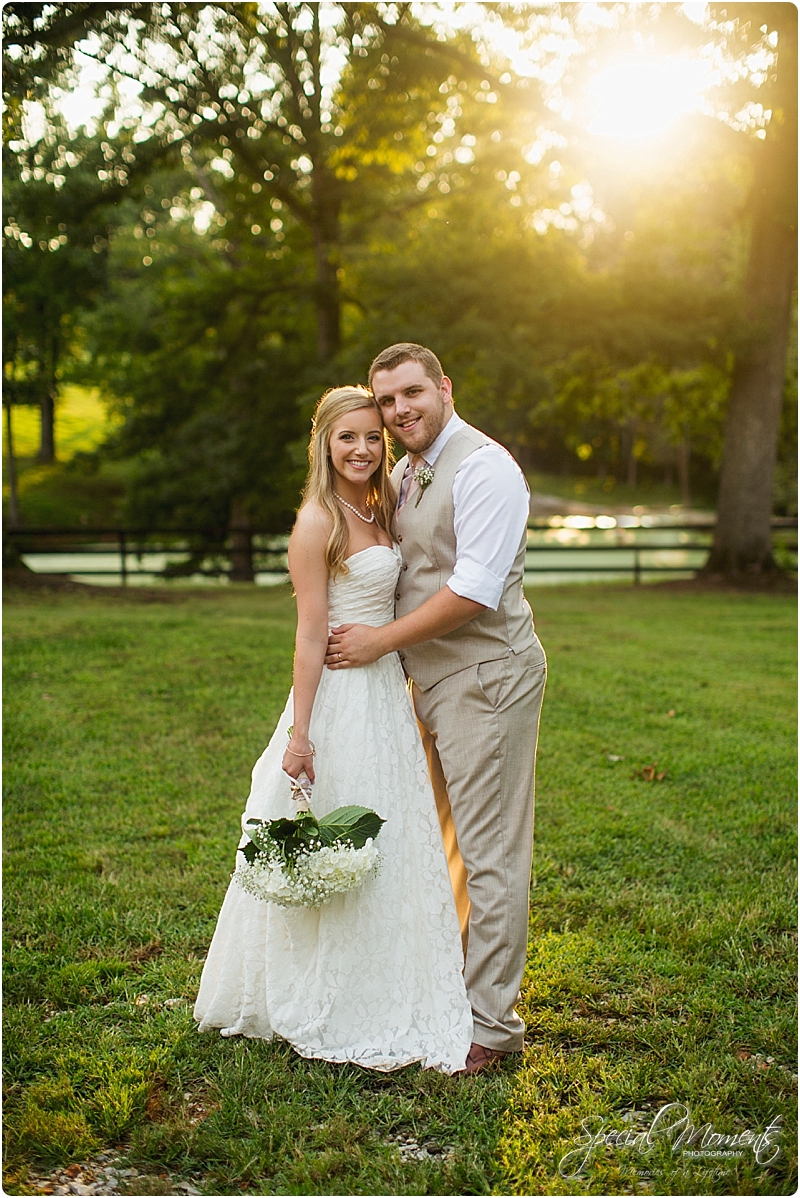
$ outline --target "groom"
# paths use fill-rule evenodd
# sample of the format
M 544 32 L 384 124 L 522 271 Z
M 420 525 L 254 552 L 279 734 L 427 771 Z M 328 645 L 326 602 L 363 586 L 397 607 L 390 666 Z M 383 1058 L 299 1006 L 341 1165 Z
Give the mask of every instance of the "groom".
M 465 1070 L 473 1074 L 508 1053 L 522 1050 L 524 1025 L 515 1008 L 526 957 L 529 887 L 532 855 L 535 754 L 547 663 L 522 588 L 529 505 L 528 485 L 510 453 L 454 413 L 451 383 L 433 352 L 410 342 L 386 348 L 373 362 L 368 377 L 388 430 L 408 451 L 391 475 L 399 498 L 393 530 L 404 562 L 396 590 L 396 621 L 379 628 L 350 624 L 333 630 L 325 663 L 333 670 L 365 665 L 397 650 L 412 681 L 412 696 L 428 759 L 464 943 L 466 985 L 474 1016 L 473 1040 Z

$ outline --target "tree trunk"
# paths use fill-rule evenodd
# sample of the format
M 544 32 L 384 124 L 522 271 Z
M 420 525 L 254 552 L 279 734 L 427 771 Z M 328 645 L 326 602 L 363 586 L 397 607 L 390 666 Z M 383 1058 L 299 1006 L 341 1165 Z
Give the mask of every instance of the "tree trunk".
M 688 438 L 684 438 L 677 446 L 676 453 L 677 467 L 682 507 L 689 507 L 691 503 L 690 480 L 690 456 L 691 448 Z
M 313 217 L 310 223 L 315 259 L 315 303 L 317 323 L 317 353 L 320 364 L 325 364 L 338 354 L 341 346 L 341 303 L 339 274 L 341 229 L 341 184 L 329 166 L 321 134 L 316 130 L 309 130 L 310 152 L 314 165 L 311 183 L 311 193 L 313 204 Z M 315 121 L 318 118 L 316 96 L 314 102 Z
M 12 430 L 12 405 L 10 400 L 5 404 L 6 412 L 9 486 L 10 490 L 9 499 L 9 527 L 14 528 L 19 527 L 20 521 L 18 499 L 16 461 Z
M 637 474 L 638 460 L 635 455 L 631 453 L 628 460 L 627 483 L 628 487 L 635 487 L 637 484 Z
M 637 483 L 638 463 L 638 459 L 635 453 L 636 443 L 636 426 L 634 422 L 630 422 L 628 430 L 627 445 L 627 485 L 630 487 L 635 487 Z
M 341 344 L 341 306 L 338 275 L 337 257 L 333 246 L 324 240 L 315 237 L 316 280 L 315 285 L 315 301 L 317 324 L 317 353 L 320 363 L 324 364 L 330 361 L 339 351 Z
M 48 392 L 40 401 L 41 422 L 40 445 L 38 456 L 39 461 L 45 463 L 52 463 L 55 459 L 54 428 L 55 407 L 54 396 L 52 392 Z
M 766 283 L 772 287 L 771 302 L 763 303 L 761 328 L 735 364 L 726 426 L 716 528 L 713 546 L 706 571 L 726 574 L 757 573 L 774 569 L 771 541 L 771 519 L 773 504 L 773 483 L 784 386 L 794 278 L 795 237 L 773 224 L 769 229 L 759 229 L 759 253 L 754 252 L 749 282 L 752 287 Z
M 51 332 L 48 338 L 46 357 L 46 375 L 45 390 L 40 402 L 41 418 L 40 445 L 38 460 L 44 463 L 52 463 L 55 459 L 55 436 L 54 432 L 55 412 L 57 340 Z
M 791 4 L 767 6 L 780 10 L 778 76 L 784 106 L 775 110 L 764 142 L 753 142 L 755 174 L 751 198 L 751 240 L 745 289 L 745 313 L 750 337 L 735 361 L 726 425 L 715 537 L 704 573 L 729 575 L 766 573 L 775 570 L 771 541 L 773 484 L 785 375 L 797 255 L 796 201 L 797 145 L 796 89 L 797 77 L 797 11 Z
M 240 499 L 231 501 L 229 531 L 231 568 L 229 578 L 233 581 L 254 582 L 252 532 L 249 518 Z

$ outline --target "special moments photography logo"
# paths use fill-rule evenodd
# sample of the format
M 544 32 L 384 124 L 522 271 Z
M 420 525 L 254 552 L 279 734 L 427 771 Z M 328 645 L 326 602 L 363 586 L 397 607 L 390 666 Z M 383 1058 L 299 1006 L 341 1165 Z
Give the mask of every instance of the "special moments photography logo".
M 643 1156 L 651 1154 L 662 1144 L 670 1144 L 672 1156 L 692 1159 L 726 1161 L 740 1159 L 751 1151 L 757 1165 L 768 1166 L 780 1156 L 781 1116 L 774 1117 L 766 1128 L 758 1132 L 747 1129 L 737 1133 L 718 1132 L 710 1122 L 697 1126 L 693 1123 L 688 1106 L 682 1103 L 669 1103 L 659 1109 L 648 1126 L 642 1126 L 641 1117 L 632 1112 L 628 1117 L 629 1125 L 623 1128 L 611 1128 L 602 1117 L 582 1121 L 584 1136 L 580 1138 L 578 1146 L 566 1153 L 559 1162 L 559 1172 L 564 1179 L 576 1177 L 584 1172 L 602 1148 L 614 1148 L 633 1151 Z

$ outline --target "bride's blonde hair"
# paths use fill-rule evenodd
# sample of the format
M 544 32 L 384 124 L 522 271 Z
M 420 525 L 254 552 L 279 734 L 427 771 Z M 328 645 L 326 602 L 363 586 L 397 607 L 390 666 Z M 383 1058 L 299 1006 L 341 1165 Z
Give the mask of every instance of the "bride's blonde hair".
M 301 507 L 312 501 L 316 502 L 332 517 L 333 525 L 326 549 L 326 561 L 331 577 L 348 574 L 346 561 L 349 537 L 348 525 L 341 505 L 335 497 L 335 476 L 329 450 L 331 433 L 334 424 L 349 412 L 365 408 L 374 409 L 382 428 L 380 408 L 370 391 L 360 385 L 331 388 L 319 400 L 312 422 L 312 432 L 308 450 L 310 468 L 303 494 Z M 389 477 L 393 462 L 390 440 L 387 431 L 383 429 L 383 451 L 380 465 L 370 477 L 366 503 L 374 514 L 377 525 L 389 535 L 392 516 L 395 504 L 395 493 Z

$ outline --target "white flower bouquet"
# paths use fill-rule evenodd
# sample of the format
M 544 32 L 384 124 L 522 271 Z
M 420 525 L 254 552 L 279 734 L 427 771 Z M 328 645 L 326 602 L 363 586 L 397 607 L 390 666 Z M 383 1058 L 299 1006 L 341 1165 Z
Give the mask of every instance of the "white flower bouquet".
M 259 820 L 251 818 L 242 824 L 249 841 L 239 849 L 243 859 L 238 861 L 233 877 L 243 890 L 257 898 L 283 906 L 317 907 L 339 893 L 344 893 L 361 885 L 367 877 L 378 872 L 381 856 L 374 843 L 384 820 L 368 808 L 353 805 L 340 808 L 318 819 L 308 807 L 308 792 L 297 786 L 292 787 L 307 809 L 298 811 L 296 819 Z

